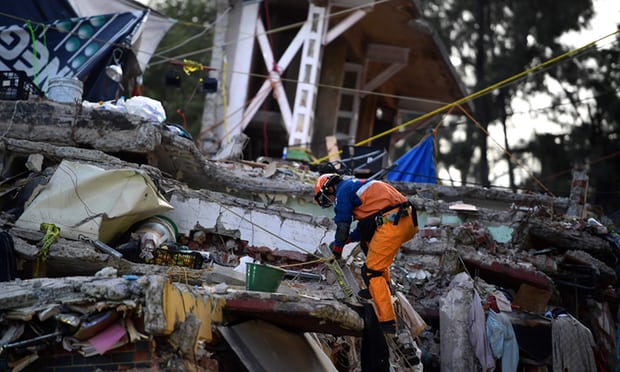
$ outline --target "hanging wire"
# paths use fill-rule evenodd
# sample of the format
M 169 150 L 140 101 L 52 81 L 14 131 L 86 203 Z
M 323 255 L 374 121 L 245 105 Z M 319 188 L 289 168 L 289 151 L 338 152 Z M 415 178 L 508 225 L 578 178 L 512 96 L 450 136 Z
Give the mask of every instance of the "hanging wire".
M 374 1 L 369 1 L 363 4 L 326 15 L 323 18 L 327 19 L 350 13 L 362 9 L 378 5 L 393 0 L 378 0 Z M 212 51 L 214 46 L 209 47 L 171 57 L 167 57 L 161 60 L 149 64 L 149 67 L 164 63 L 171 59 L 179 59 L 202 53 Z M 300 27 L 305 24 L 307 20 L 302 21 L 283 26 L 264 33 L 264 35 L 268 35 L 281 32 Z M 248 35 L 248 36 L 222 44 L 221 47 L 229 46 L 248 39 L 252 39 L 259 35 Z
M 546 192 L 551 196 L 555 197 L 541 181 L 531 172 L 511 153 L 496 141 L 488 132 L 468 111 L 463 109 L 460 105 L 456 106 L 477 126 L 480 131 L 484 133 L 486 137 L 490 138 L 495 144 L 498 147 L 508 156 L 510 160 L 520 167 Z
M 206 33 L 219 23 L 223 17 L 227 15 L 232 8 L 233 7 L 228 7 L 214 22 L 207 25 L 198 33 L 188 38 L 182 42 L 176 45 L 163 50 L 159 51 L 155 54 L 152 55 L 152 57 L 158 57 L 164 54 L 177 49 L 200 37 Z M 195 24 L 190 23 L 191 25 Z M 187 22 L 184 23 L 187 24 Z
M 510 77 L 451 103 L 448 103 L 441 107 L 435 110 L 403 123 L 384 132 L 366 139 L 355 144 L 354 146 L 360 146 L 398 130 L 404 127 L 433 116 L 443 111 L 448 108 L 458 106 L 470 100 L 477 98 L 494 90 L 515 82 L 529 74 L 540 72 L 549 67 L 553 64 L 568 57 L 573 57 L 584 52 L 589 49 L 596 46 L 599 42 L 608 38 L 620 32 L 619 29 L 611 33 L 585 45 L 579 48 L 574 49 Z M 338 89 L 343 91 L 348 90 L 360 93 L 373 94 L 377 94 L 374 92 L 364 92 L 360 90 L 344 89 L 340 87 L 317 84 L 317 86 L 321 87 Z M 305 21 L 299 23 L 268 31 L 268 36 L 276 32 L 280 32 L 299 25 L 305 23 Z M 33 30 L 31 25 L 30 20 L 0 12 L 1 15 L 11 18 L 21 20 L 26 22 L 32 34 Z M 325 17 L 331 17 L 369 6 L 366 4 L 340 12 L 332 13 Z M 329 154 L 325 157 L 317 160 L 313 163 L 319 163 L 334 154 Z M 405 97 L 394 95 L 384 95 L 405 99 L 410 99 L 409 97 Z M 117 44 L 104 40 L 99 40 L 106 44 Z M 281 79 L 284 81 L 291 81 L 296 82 L 296 80 L 286 79 Z M 42 23 L 32 22 L 38 25 L 45 25 Z M 375 5 L 389 0 L 374 3 Z M 199 53 L 205 50 L 193 52 Z M 607 43 L 611 45 L 614 41 Z M 229 7 L 225 12 L 230 11 Z M 267 79 L 268 76 L 261 76 Z M 50 28 L 55 28 L 51 25 Z M 173 47 L 168 50 L 173 50 Z
M 515 83 L 526 75 L 533 73 L 539 73 L 550 67 L 550 61 L 556 62 L 569 56 L 573 56 L 584 51 L 594 44 L 617 33 L 618 30 L 614 32 L 580 48 L 566 53 L 542 64 L 529 69 L 523 72 L 461 99 L 451 103 L 440 101 L 434 101 L 442 107 L 406 122 L 402 123 L 398 126 L 354 144 L 354 146 L 361 146 L 407 126 L 430 118 L 440 113 L 446 109 L 476 98 L 488 93 L 492 90 Z M 379 97 L 402 100 L 402 101 L 413 100 L 417 99 L 413 97 L 371 91 L 359 89 L 345 88 L 339 86 L 319 83 L 314 85 L 319 88 L 339 90 L 339 91 L 357 94 L 371 95 Z M 270 79 L 269 75 L 264 74 L 230 71 L 233 73 L 266 79 Z M 333 155 L 342 153 L 341 151 L 334 153 L 330 153 L 325 156 L 314 161 L 313 164 L 317 164 L 326 160 Z M 281 82 L 299 83 L 299 80 L 280 77 Z
M 438 108 L 387 130 L 379 134 L 370 137 L 355 144 L 354 146 L 361 146 L 370 142 L 399 130 L 405 127 L 436 115 L 452 107 L 461 105 L 467 102 L 480 97 L 502 87 L 515 82 L 530 74 L 540 71 L 555 63 L 580 53 L 595 46 L 600 41 L 620 33 L 620 29 L 616 30 L 583 46 L 569 51 L 548 60 L 540 64 L 479 90 L 469 95 L 442 106 Z M 313 163 L 319 163 L 327 159 L 331 156 L 341 154 L 341 150 L 337 152 L 328 154 Z
M 526 75 L 533 72 L 538 72 L 548 68 L 550 64 L 555 62 L 568 56 L 574 56 L 579 53 L 584 51 L 613 35 L 620 31 L 616 31 L 581 47 L 570 51 L 544 63 L 523 72 L 494 85 L 486 88 L 462 99 L 451 103 L 436 101 L 439 104 L 443 104 L 443 106 L 422 116 L 401 124 L 397 127 L 392 128 L 393 130 L 379 134 L 355 145 L 360 146 L 380 137 L 392 133 L 392 132 L 410 124 L 420 121 L 436 114 L 444 110 L 452 105 L 464 103 L 469 100 L 476 98 L 496 88 L 496 85 L 501 86 L 505 86 Z M 329 89 L 336 89 L 341 91 L 390 98 L 405 100 L 411 100 L 416 99 L 412 97 L 381 93 L 357 89 L 345 88 L 332 85 L 320 84 L 316 84 L 317 87 Z M 373 3 L 363 4 L 356 7 L 347 9 L 327 15 L 326 17 L 333 17 L 351 12 L 357 10 L 365 8 L 371 5 L 377 5 L 391 0 L 383 0 Z M 204 49 L 198 50 L 186 55 L 169 58 L 149 64 L 147 68 L 159 64 L 177 60 L 179 58 L 201 53 L 205 51 L 210 51 L 212 47 Z M 303 25 L 305 21 L 270 30 L 270 34 L 280 32 Z M 112 45 L 120 47 L 127 47 L 122 43 L 114 43 L 107 40 L 96 38 L 92 39 L 107 45 Z M 268 79 L 268 75 L 259 74 L 236 71 L 231 71 L 231 73 L 240 74 L 246 74 L 250 76 Z M 25 22 L 29 22 L 28 19 L 2 12 L 0 12 L 0 15 Z M 176 22 L 199 27 L 205 27 L 197 24 L 173 19 Z M 298 83 L 299 81 L 295 79 L 288 79 L 280 77 L 281 81 L 286 82 Z M 613 40 L 596 48 L 599 49 L 617 42 Z M 40 22 L 29 21 L 37 25 L 47 26 L 44 23 Z M 333 154 L 328 154 L 329 155 L 316 161 L 318 162 L 323 161 Z M 62 31 L 51 25 L 48 25 L 49 28 Z M 228 43 L 222 46 L 234 44 L 236 41 Z M 67 33 L 77 35 L 76 31 Z M 144 50 L 139 49 L 137 50 L 146 53 Z M 219 17 L 214 24 L 220 20 Z M 225 12 L 229 12 L 228 8 Z

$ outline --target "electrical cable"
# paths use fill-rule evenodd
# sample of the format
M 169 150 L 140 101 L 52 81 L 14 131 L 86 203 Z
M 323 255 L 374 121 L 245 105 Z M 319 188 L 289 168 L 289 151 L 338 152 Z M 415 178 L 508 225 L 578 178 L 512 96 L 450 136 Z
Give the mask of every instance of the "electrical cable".
M 481 131 L 497 145 L 504 153 L 508 155 L 511 160 L 520 167 L 546 192 L 553 197 L 555 197 L 540 180 L 531 172 L 511 153 L 498 143 L 478 121 L 468 112 L 459 105 L 457 106 L 477 127 Z

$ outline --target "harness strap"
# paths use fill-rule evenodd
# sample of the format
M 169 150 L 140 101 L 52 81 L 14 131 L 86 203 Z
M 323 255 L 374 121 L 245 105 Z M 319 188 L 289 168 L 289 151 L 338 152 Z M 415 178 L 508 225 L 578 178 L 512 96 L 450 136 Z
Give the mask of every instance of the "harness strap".
M 362 219 L 358 223 L 358 228 L 360 232 L 360 241 L 370 241 L 376 228 L 386 222 L 388 220 L 382 215 L 394 209 L 399 208 L 392 221 L 396 226 L 401 216 L 407 216 L 409 212 L 407 208 L 411 206 L 412 210 L 411 213 L 413 222 L 416 227 L 418 226 L 417 214 L 415 208 L 411 202 L 407 200 L 406 202 L 384 208 L 378 212 Z
M 411 207 L 412 219 L 415 226 L 417 227 L 418 225 L 416 209 L 410 201 L 405 202 L 394 206 L 391 206 L 382 210 L 376 215 L 375 219 L 377 223 L 377 227 L 384 223 L 385 223 L 386 219 L 382 216 L 386 213 L 391 210 L 398 208 L 398 211 L 393 214 L 390 214 L 387 220 L 393 222 L 394 225 L 398 225 L 401 216 L 408 216 L 409 213 L 408 208 Z
M 370 279 L 375 278 L 373 277 L 378 277 L 382 276 L 382 272 L 380 271 L 373 270 L 368 268 L 365 263 L 364 263 L 361 268 L 362 279 L 368 288 L 370 284 Z

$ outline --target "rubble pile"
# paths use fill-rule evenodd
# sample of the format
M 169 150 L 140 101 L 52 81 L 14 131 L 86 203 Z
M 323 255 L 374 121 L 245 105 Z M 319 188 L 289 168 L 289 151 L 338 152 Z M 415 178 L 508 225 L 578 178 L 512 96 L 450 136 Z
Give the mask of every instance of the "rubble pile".
M 292 369 L 358 371 L 364 362 L 365 308 L 371 305 L 354 294 L 363 284 L 359 277 L 363 256 L 355 245 L 345 247 L 341 279 L 319 248 L 333 239 L 332 219 L 312 203 L 312 172 L 305 167 L 277 162 L 205 161 L 190 140 L 135 117 L 49 102 L 0 102 L 0 145 L 3 150 L 0 221 L 5 232 L 2 254 L 13 255 L 17 266 L 5 270 L 0 295 L 0 368 L 18 371 L 53 365 L 96 366 L 101 370 L 133 369 L 190 370 L 251 370 L 253 364 L 272 370 Z M 403 246 L 391 270 L 395 302 L 399 311 L 399 333 L 387 340 L 391 365 L 398 370 L 433 371 L 453 366 L 467 370 L 502 365 L 502 370 L 570 364 L 562 350 L 579 350 L 608 371 L 616 368 L 615 319 L 618 310 L 616 273 L 620 238 L 611 220 L 573 199 L 421 184 L 394 183 L 416 207 L 420 224 L 418 235 Z M 247 290 L 246 262 L 277 266 L 285 272 L 275 292 Z M 511 354 L 496 353 L 491 337 L 497 329 L 514 332 Z M 591 335 L 594 344 L 589 352 L 585 342 L 569 344 L 554 339 L 552 330 Z M 471 339 L 470 334 L 483 334 L 490 339 Z M 488 356 L 478 353 L 490 346 Z M 568 319 L 576 328 L 565 327 Z

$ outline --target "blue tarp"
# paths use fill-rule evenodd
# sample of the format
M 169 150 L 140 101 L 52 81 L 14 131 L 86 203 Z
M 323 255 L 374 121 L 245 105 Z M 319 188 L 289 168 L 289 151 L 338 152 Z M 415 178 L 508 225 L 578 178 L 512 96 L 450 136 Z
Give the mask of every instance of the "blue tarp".
M 432 134 L 427 136 L 417 145 L 408 151 L 395 162 L 396 166 L 388 173 L 386 178 L 388 181 L 407 182 L 429 183 L 436 184 L 436 170 L 433 155 L 433 141 L 434 137 Z

